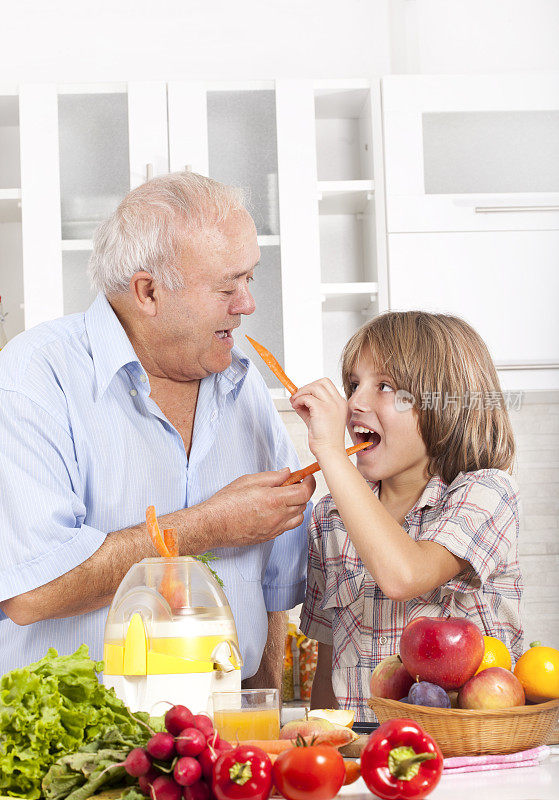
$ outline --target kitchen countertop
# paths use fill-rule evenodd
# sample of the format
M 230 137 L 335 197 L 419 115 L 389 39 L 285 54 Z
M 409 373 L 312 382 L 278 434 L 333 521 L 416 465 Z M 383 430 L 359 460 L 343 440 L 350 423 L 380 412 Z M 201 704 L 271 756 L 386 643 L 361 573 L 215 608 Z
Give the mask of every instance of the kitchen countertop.
M 463 773 L 455 775 L 443 775 L 439 784 L 429 796 L 429 800 L 504 800 L 559 800 L 559 747 L 553 747 L 551 756 L 537 766 L 533 767 L 504 769 L 473 773 Z M 372 796 L 361 778 L 353 784 L 342 788 L 338 796 L 358 800 L 371 800 Z

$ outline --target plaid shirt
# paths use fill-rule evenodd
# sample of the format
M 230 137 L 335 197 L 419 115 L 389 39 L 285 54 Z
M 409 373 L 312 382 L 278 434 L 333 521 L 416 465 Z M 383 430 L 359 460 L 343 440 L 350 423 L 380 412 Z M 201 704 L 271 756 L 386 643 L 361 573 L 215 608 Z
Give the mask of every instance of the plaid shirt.
M 517 489 L 507 473 L 493 468 L 458 474 L 449 486 L 436 476 L 431 478 L 418 501 L 405 517 L 404 529 L 415 541 L 435 541 L 469 563 L 470 567 L 443 585 L 426 594 L 408 601 L 394 601 L 384 595 L 364 566 L 346 531 L 331 496 L 327 494 L 316 506 L 308 531 L 309 549 L 307 591 L 301 617 L 301 630 L 311 638 L 333 646 L 333 687 L 340 709 L 355 709 L 357 721 L 375 721 L 375 716 L 367 705 L 371 672 L 382 659 L 398 652 L 401 633 L 408 622 L 419 616 L 457 616 L 471 619 L 486 634 L 503 640 L 516 660 L 522 652 L 522 631 L 520 619 L 522 584 L 517 555 L 518 528 Z M 378 497 L 380 482 L 369 484 Z

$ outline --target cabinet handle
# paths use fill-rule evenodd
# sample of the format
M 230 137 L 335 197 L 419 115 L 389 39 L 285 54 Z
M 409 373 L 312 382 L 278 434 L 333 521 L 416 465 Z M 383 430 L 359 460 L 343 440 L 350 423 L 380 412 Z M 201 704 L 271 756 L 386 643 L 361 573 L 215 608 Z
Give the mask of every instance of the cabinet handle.
M 497 370 L 530 370 L 553 369 L 559 369 L 559 362 L 547 361 L 529 361 L 517 363 L 509 362 L 496 363 L 495 366 Z
M 475 213 L 500 213 L 525 212 L 559 211 L 559 205 L 543 205 L 539 206 L 478 206 L 474 208 Z
M 148 163 L 147 165 L 146 163 L 146 181 L 152 180 L 153 176 L 153 165 L 152 163 Z

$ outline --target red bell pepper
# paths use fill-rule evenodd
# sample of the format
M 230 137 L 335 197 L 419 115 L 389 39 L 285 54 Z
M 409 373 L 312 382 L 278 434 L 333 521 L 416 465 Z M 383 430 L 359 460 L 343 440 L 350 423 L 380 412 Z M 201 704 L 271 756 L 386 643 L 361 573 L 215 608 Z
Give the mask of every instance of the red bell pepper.
M 371 792 L 384 800 L 422 800 L 433 790 L 440 780 L 443 768 L 443 756 L 437 743 L 417 723 L 410 719 L 392 719 L 380 725 L 378 729 L 371 734 L 361 756 L 361 773 L 367 786 Z
M 270 758 L 264 751 L 257 747 L 249 745 L 240 745 L 222 753 L 216 762 L 213 769 L 212 786 L 213 794 L 217 800 L 267 800 L 272 790 L 272 764 Z

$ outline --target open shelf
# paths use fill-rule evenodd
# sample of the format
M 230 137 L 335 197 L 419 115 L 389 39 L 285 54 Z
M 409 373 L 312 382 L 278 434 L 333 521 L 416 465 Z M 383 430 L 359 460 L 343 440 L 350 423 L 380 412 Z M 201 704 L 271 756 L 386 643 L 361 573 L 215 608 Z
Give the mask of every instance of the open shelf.
M 11 222 L 21 222 L 21 189 L 0 189 L 0 223 Z
M 93 243 L 91 239 L 63 239 L 61 242 L 61 249 L 64 251 L 92 251 Z M 271 247 L 280 245 L 280 237 L 278 236 L 266 235 L 268 236 L 258 236 L 257 239 L 260 247 Z M 0 191 L 0 210 L 2 195 Z
M 374 282 L 352 282 L 348 283 L 322 283 L 320 286 L 321 295 L 325 297 L 329 297 L 353 295 L 371 295 L 376 297 L 378 293 L 378 283 Z
M 319 201 L 319 214 L 355 214 L 364 212 L 368 202 L 373 199 L 374 187 L 374 180 L 349 180 L 347 181 L 319 181 L 317 185 Z

